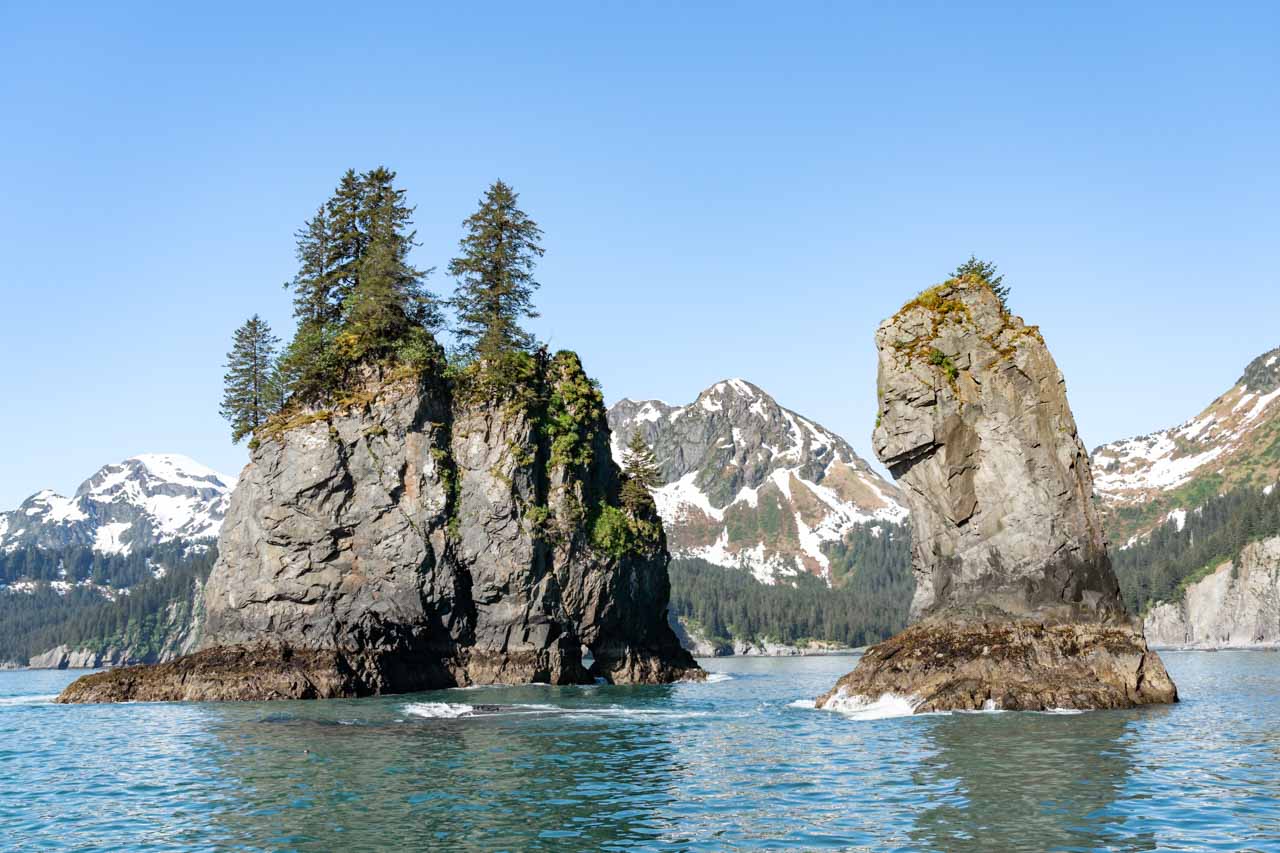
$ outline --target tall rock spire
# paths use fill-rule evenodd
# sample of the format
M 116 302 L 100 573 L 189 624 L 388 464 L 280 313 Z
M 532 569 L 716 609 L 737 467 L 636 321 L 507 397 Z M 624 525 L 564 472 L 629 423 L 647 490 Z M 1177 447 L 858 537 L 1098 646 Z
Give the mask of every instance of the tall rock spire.
M 1124 607 L 1095 507 L 1089 462 L 1067 401 L 1064 381 L 1037 328 L 1009 314 L 988 285 L 975 276 L 953 279 L 918 296 L 877 330 L 879 418 L 873 439 L 876 453 L 896 478 L 911 512 L 916 591 L 912 606 L 914 626 L 876 648 L 821 701 L 836 708 L 843 702 L 874 701 L 886 692 L 910 697 L 918 710 L 976 708 L 1118 707 L 1175 700 L 1176 691 L 1157 655 L 1149 650 Z

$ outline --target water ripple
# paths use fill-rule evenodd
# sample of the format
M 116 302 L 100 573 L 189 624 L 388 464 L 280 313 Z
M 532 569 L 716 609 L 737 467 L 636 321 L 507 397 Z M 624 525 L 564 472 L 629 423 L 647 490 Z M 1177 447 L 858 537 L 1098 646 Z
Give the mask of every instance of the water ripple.
M 1002 713 L 860 719 L 812 710 L 812 700 L 853 665 L 849 658 L 707 660 L 723 677 L 665 687 L 485 688 L 353 701 L 184 705 L 58 706 L 49 701 L 76 673 L 0 672 L 0 820 L 10 845 L 19 849 L 256 850 L 522 849 L 677 850 L 1268 850 L 1280 834 L 1280 654 L 1175 652 L 1164 655 L 1185 700 L 1175 707 L 1067 715 Z

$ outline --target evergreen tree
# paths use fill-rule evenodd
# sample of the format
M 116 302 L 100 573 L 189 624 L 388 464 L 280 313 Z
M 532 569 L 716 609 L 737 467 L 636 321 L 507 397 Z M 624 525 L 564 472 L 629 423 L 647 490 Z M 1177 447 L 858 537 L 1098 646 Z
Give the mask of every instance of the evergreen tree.
M 334 323 L 340 318 L 341 302 L 337 292 L 338 282 L 333 265 L 335 261 L 335 248 L 328 207 L 322 205 L 296 234 L 296 254 L 299 264 L 299 269 L 293 280 L 285 284 L 294 291 L 294 314 L 300 323 Z
M 977 259 L 975 255 L 971 255 L 969 259 L 957 267 L 953 274 L 952 278 L 974 277 L 988 284 L 1006 310 L 1008 310 L 1007 300 L 1010 290 L 1008 285 L 1003 284 L 1004 277 L 998 273 L 997 266 L 993 263 Z
M 422 353 L 435 348 L 429 332 L 441 323 L 437 299 L 423 287 L 427 272 L 411 267 L 407 258 L 415 244 L 411 208 L 405 201 L 405 191 L 394 187 L 395 173 L 382 166 L 362 174 L 347 170 L 332 195 L 297 234 L 298 273 L 292 283 L 298 328 L 282 360 L 283 383 L 293 397 L 308 403 L 320 400 L 342 386 L 355 362 L 413 352 Z
M 269 325 L 256 314 L 234 332 L 233 346 L 227 357 L 227 372 L 224 376 L 224 393 L 220 413 L 232 426 L 232 440 L 237 443 L 266 421 L 267 417 L 279 408 L 281 401 L 281 390 L 276 365 L 276 348 L 280 340 L 272 335 Z
M 655 456 L 638 428 L 634 430 L 623 455 L 623 465 L 626 478 L 622 490 L 622 499 L 623 505 L 634 512 L 651 497 L 650 492 L 662 485 L 662 475 Z
M 357 218 L 360 236 L 360 254 L 355 267 L 355 276 L 347 307 L 347 321 L 357 340 L 359 355 L 385 355 L 415 327 L 432 328 L 439 326 L 440 317 L 436 300 L 424 289 L 423 280 L 429 272 L 415 269 L 408 262 L 408 254 L 413 246 L 416 233 L 410 229 L 413 209 L 405 203 L 405 191 L 394 187 L 395 172 L 380 167 L 361 176 L 361 192 Z
M 532 307 L 532 293 L 540 284 L 532 277 L 536 260 L 545 253 L 539 242 L 542 233 L 535 222 L 517 207 L 518 194 L 499 179 L 487 190 L 476 213 L 463 222 L 467 234 L 460 242 L 461 255 L 450 262 L 449 272 L 458 282 L 451 304 L 457 315 L 456 333 L 464 356 L 492 363 L 513 352 L 530 350 L 534 337 L 520 326 L 520 320 L 539 316 Z

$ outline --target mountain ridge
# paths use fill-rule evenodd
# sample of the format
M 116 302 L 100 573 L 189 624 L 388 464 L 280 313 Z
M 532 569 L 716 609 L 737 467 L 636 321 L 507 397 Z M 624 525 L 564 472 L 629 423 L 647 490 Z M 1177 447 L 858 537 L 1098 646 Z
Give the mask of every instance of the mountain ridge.
M 1090 453 L 1096 490 L 1107 514 L 1108 532 L 1125 547 L 1179 513 L 1193 510 L 1215 496 L 1234 487 L 1266 487 L 1280 481 L 1280 347 L 1264 352 L 1249 363 L 1236 383 L 1193 417 L 1173 427 L 1100 445 Z
M 664 482 L 653 495 L 668 530 L 673 557 L 699 558 L 716 565 L 746 569 L 766 583 L 805 572 L 833 582 L 829 551 L 858 525 L 901 522 L 906 516 L 897 488 L 884 479 L 841 437 L 811 419 L 783 406 L 758 386 L 742 378 L 730 378 L 708 385 L 689 405 L 677 406 L 658 400 L 621 399 L 609 409 L 613 454 L 618 460 L 631 435 L 638 429 L 655 454 Z
M 36 492 L 11 511 L 0 513 L 0 555 L 31 547 L 48 551 L 79 546 L 106 555 L 127 555 L 133 548 L 167 542 L 211 540 L 218 535 L 236 480 L 178 453 L 145 453 L 105 466 L 83 481 L 70 498 L 47 488 Z

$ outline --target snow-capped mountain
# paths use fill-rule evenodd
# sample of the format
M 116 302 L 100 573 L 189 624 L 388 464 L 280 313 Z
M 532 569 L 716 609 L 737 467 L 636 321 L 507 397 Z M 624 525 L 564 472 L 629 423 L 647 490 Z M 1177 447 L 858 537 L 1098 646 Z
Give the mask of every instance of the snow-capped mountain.
M 1114 509 L 1148 506 L 1159 509 L 1158 515 L 1126 513 L 1136 524 L 1118 525 L 1112 534 L 1144 533 L 1143 527 L 1175 517 L 1227 489 L 1245 484 L 1265 488 L 1280 480 L 1280 347 L 1253 360 L 1235 385 L 1194 418 L 1178 426 L 1152 434 L 1106 444 L 1094 450 L 1091 459 L 1095 490 L 1106 505 Z
M 765 583 L 803 571 L 831 580 L 827 549 L 859 524 L 903 521 L 907 515 L 896 488 L 870 468 L 843 439 L 813 421 L 783 407 L 760 388 L 741 379 L 729 379 L 707 388 L 688 406 L 674 406 L 658 401 L 621 400 L 608 411 L 615 457 L 621 462 L 623 448 L 637 429 L 645 437 L 660 464 L 666 484 L 654 493 L 673 555 L 700 558 L 719 565 L 746 568 Z
M 217 537 L 235 481 L 186 457 L 174 454 L 144 454 L 107 466 L 82 483 L 73 497 L 65 497 L 46 489 L 31 496 L 18 509 L 0 514 L 0 554 L 32 546 L 46 550 L 80 546 L 106 554 L 128 554 L 132 548 L 177 540 L 193 541 Z

